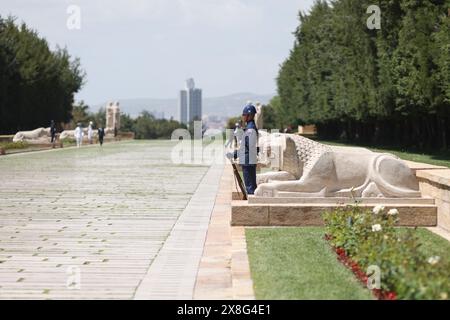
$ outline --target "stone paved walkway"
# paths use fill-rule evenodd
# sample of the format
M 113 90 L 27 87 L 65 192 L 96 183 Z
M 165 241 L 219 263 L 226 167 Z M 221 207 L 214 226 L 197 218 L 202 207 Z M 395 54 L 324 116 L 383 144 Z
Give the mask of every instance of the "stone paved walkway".
M 245 228 L 241 227 L 231 227 L 230 223 L 231 219 L 231 213 L 232 191 L 236 188 L 233 172 L 231 166 L 226 166 L 223 172 L 208 230 L 203 253 L 200 263 L 194 294 L 194 299 L 205 300 L 251 300 L 255 299 L 249 265 L 245 235 Z
M 171 232 L 140 285 L 136 293 L 135 298 L 148 300 L 161 299 L 193 299 L 194 288 L 210 219 L 214 207 L 219 181 L 223 171 L 223 166 L 217 166 L 215 165 L 210 168 L 198 187 L 188 204 L 180 216 Z
M 174 230 L 195 228 L 197 222 L 207 226 L 208 218 L 206 213 L 189 221 L 189 212 L 183 212 L 192 200 L 191 215 L 200 202 L 192 198 L 201 180 L 207 177 L 211 194 L 220 177 L 218 169 L 211 173 L 207 166 L 172 165 L 170 161 L 171 142 L 132 142 L 106 144 L 102 150 L 96 146 L 0 157 L 0 298 L 34 298 L 43 299 L 90 298 L 133 299 L 143 279 L 149 279 L 152 263 L 161 260 L 157 257 L 178 243 L 165 241 L 181 239 L 180 234 L 173 235 Z M 200 234 L 196 242 L 203 245 Z M 205 231 L 206 227 L 199 225 L 199 230 Z M 193 285 L 196 278 L 189 278 Z M 170 253 L 180 256 L 176 250 Z M 184 224 L 177 227 L 177 221 Z

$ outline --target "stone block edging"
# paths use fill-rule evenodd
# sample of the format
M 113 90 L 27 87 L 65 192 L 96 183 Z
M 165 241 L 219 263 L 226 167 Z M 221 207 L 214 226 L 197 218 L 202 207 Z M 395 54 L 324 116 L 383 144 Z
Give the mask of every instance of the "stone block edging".
M 427 169 L 417 169 L 415 173 L 419 183 L 420 190 L 423 196 L 434 198 L 438 209 L 437 226 L 447 231 L 450 231 L 450 168 L 429 168 Z
M 233 179 L 234 178 L 231 166 L 225 166 L 219 187 L 214 207 L 209 225 L 204 248 L 198 271 L 194 293 L 194 299 L 199 300 L 255 300 L 247 252 L 247 247 L 245 235 L 245 228 L 241 227 L 232 227 L 230 223 L 231 217 L 231 192 L 234 184 Z
M 232 201 L 232 226 L 323 226 L 324 224 L 322 216 L 323 212 L 346 206 L 347 205 L 326 204 L 250 204 L 246 201 Z M 415 204 L 411 205 L 399 204 L 385 204 L 386 210 L 396 208 L 399 212 L 399 226 L 418 226 L 429 227 L 437 225 L 437 208 L 433 205 L 423 205 Z M 376 204 L 367 205 L 361 204 L 360 206 L 372 210 Z

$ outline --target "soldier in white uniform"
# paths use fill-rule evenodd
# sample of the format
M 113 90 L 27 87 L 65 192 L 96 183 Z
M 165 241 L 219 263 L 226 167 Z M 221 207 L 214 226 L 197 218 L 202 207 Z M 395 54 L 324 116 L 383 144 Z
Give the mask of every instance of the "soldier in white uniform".
M 80 146 L 81 148 L 83 137 L 84 135 L 83 130 L 81 126 L 81 123 L 78 123 L 74 133 L 78 149 Z
M 88 129 L 88 138 L 89 144 L 92 144 L 93 142 L 93 124 L 92 120 L 89 124 Z

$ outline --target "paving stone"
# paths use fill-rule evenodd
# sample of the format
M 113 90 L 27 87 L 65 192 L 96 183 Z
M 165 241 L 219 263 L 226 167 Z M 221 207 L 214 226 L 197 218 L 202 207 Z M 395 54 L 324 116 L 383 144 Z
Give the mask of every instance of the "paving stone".
M 231 226 L 231 211 L 233 175 L 231 168 L 227 166 L 224 170 L 208 230 L 203 253 L 201 260 L 194 292 L 194 299 L 209 300 L 228 300 L 235 299 L 250 300 L 254 299 L 253 284 L 250 273 L 248 259 L 246 250 L 245 229 L 240 227 L 236 228 Z
M 209 168 L 205 166 L 173 165 L 170 160 L 172 141 L 132 141 L 105 145 L 102 149 L 96 146 L 78 149 L 70 148 L 0 157 L 0 164 L 0 292 L 0 299 L 132 299 L 137 288 L 152 264 L 164 245 L 172 247 L 163 258 L 173 264 L 172 277 L 195 274 L 196 270 L 192 265 L 184 270 L 173 257 L 183 251 L 193 264 L 203 249 L 186 240 L 201 241 L 201 236 L 197 236 L 194 227 L 197 223 L 207 223 L 202 215 L 196 215 L 201 199 L 193 202 L 192 219 L 179 219 Z M 69 290 L 66 285 L 68 277 L 67 269 L 71 266 L 78 267 L 81 274 L 81 290 Z M 182 232 L 185 236 L 170 238 L 172 230 Z M 213 189 L 214 179 L 210 179 L 204 189 Z M 204 190 L 210 197 L 215 190 Z M 180 286 L 186 287 L 187 277 L 185 281 L 180 281 Z M 206 227 L 199 227 L 199 232 L 206 232 Z M 188 248 L 178 247 L 184 242 Z

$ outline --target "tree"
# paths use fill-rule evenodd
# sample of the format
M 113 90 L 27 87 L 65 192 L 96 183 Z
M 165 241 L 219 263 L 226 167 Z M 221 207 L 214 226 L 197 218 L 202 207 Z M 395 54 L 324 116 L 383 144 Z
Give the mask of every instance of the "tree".
M 437 84 L 439 90 L 442 94 L 437 102 L 436 112 L 439 119 L 439 129 L 441 133 L 442 149 L 448 149 L 448 140 L 450 121 L 450 18 L 444 14 L 441 13 L 440 20 L 437 28 L 438 30 L 434 35 L 434 40 L 436 44 L 436 49 L 433 61 L 435 63 L 437 71 L 434 75 L 434 80 Z
M 274 96 L 271 100 L 268 105 L 264 106 L 263 109 L 263 118 L 264 128 L 261 129 L 272 130 L 280 129 L 280 132 L 283 127 L 281 124 L 278 114 L 279 114 L 281 108 L 281 104 L 279 96 Z
M 39 37 L 36 31 L 30 29 L 23 23 L 18 25 L 12 17 L 3 19 L 0 15 L 0 133 L 14 133 L 19 130 L 26 130 L 49 125 L 50 119 L 59 122 L 68 122 L 71 116 L 74 99 L 74 94 L 80 90 L 84 82 L 85 74 L 81 69 L 79 60 L 71 58 L 66 49 L 57 48 L 55 51 L 51 51 L 46 40 Z
M 153 114 L 152 114 L 147 111 L 143 111 L 140 115 L 135 121 L 133 126 L 133 130 L 135 134 L 136 139 L 170 139 L 173 132 L 177 129 L 188 129 L 185 125 L 173 120 L 160 119 L 156 119 Z
M 89 113 L 89 106 L 84 103 L 84 101 L 80 101 L 78 105 L 74 105 L 72 109 L 71 117 L 71 121 L 70 125 L 72 129 L 76 127 L 78 123 L 80 123 L 85 126 L 87 125 L 89 121 L 93 118 L 92 114 Z
M 241 117 L 239 116 L 235 117 L 232 117 L 228 119 L 227 124 L 227 129 L 231 129 L 234 130 L 236 126 L 236 123 L 241 123 Z
M 121 131 L 129 132 L 133 131 L 135 122 L 128 114 L 121 114 L 120 122 L 121 126 Z
M 106 111 L 104 107 L 101 107 L 98 111 L 97 113 L 93 114 L 94 123 L 97 128 L 102 127 L 104 128 L 106 125 Z M 123 124 L 122 117 L 121 119 L 121 125 Z
M 281 125 L 316 124 L 319 137 L 333 139 L 340 138 L 367 143 L 382 143 L 421 148 L 447 148 L 447 138 L 450 133 L 450 106 L 449 102 L 450 70 L 450 35 L 448 11 L 450 0 L 419 1 L 415 0 L 381 0 L 377 2 L 382 12 L 381 30 L 368 30 L 366 23 L 369 16 L 366 11 L 373 1 L 365 0 L 341 0 L 327 1 L 317 0 L 308 14 L 299 13 L 300 24 L 295 33 L 294 46 L 285 62 L 281 65 L 277 81 L 280 107 L 275 112 Z

